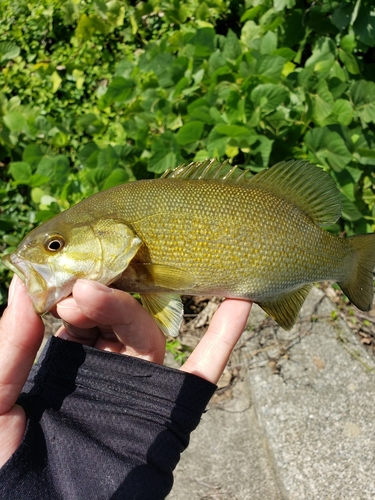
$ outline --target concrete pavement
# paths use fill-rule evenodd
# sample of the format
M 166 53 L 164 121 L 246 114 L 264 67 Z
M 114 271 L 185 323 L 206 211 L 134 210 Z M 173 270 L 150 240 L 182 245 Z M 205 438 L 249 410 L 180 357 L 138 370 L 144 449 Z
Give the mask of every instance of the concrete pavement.
M 368 354 L 345 322 L 336 313 L 335 307 L 320 289 L 313 288 L 301 312 L 300 319 L 291 332 L 286 332 L 266 318 L 261 308 L 254 307 L 249 324 L 234 355 L 240 370 L 239 380 L 232 389 L 231 398 L 212 402 L 200 425 L 192 435 L 190 446 L 184 453 L 176 470 L 174 487 L 168 500 L 302 500 L 306 499 L 333 500 L 374 500 L 375 494 L 375 359 Z

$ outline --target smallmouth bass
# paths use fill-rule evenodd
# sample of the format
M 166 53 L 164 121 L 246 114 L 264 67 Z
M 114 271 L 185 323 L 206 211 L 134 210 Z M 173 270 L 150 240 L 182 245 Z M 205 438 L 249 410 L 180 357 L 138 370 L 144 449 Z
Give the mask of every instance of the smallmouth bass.
M 282 162 L 249 178 L 245 172 L 235 167 L 228 170 L 226 165 L 209 160 L 168 171 L 159 179 L 135 181 L 95 194 L 39 226 L 27 235 L 14 253 L 3 257 L 3 263 L 23 279 L 37 312 L 42 315 L 69 294 L 77 278 L 86 278 L 130 292 L 139 292 L 144 307 L 149 310 L 164 333 L 174 336 L 178 334 L 183 312 L 180 295 L 215 295 L 252 300 L 257 303 L 285 329 L 292 329 L 300 309 L 314 282 L 331 281 L 338 283 L 351 302 L 364 311 L 371 310 L 373 299 L 373 270 L 375 266 L 375 234 L 358 235 L 347 238 L 338 237 L 322 229 L 322 225 L 333 224 L 341 214 L 341 196 L 332 178 L 319 167 L 303 161 Z

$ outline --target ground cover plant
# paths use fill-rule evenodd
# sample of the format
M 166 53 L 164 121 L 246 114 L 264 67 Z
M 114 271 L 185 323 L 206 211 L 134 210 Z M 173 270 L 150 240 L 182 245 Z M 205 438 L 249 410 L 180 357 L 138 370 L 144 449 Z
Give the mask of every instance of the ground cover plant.
M 375 231 L 375 8 L 371 0 L 346 1 L 258 0 L 194 0 L 183 3 L 176 0 L 152 0 L 145 2 L 86 0 L 0 0 L 0 249 L 2 253 L 11 252 L 23 236 L 35 225 L 97 191 L 120 183 L 159 175 L 167 168 L 191 161 L 215 157 L 257 172 L 281 160 L 307 159 L 326 169 L 339 185 L 343 199 L 343 216 L 331 231 L 349 234 Z M 9 272 L 1 267 L 0 305 L 5 303 Z

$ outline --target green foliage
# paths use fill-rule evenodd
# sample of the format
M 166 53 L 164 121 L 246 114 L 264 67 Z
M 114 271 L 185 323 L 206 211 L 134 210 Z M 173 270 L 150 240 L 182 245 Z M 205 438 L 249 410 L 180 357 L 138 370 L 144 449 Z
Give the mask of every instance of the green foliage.
M 0 204 L 0 223 L 1 251 L 8 253 L 32 226 L 96 191 L 130 180 L 157 176 L 166 169 L 184 162 L 218 156 L 256 172 L 276 162 L 293 158 L 307 159 L 320 165 L 332 175 L 343 193 L 343 217 L 332 231 L 349 233 L 375 231 L 375 150 L 375 10 L 371 0 L 304 1 L 300 0 L 194 0 L 183 3 L 176 0 L 151 0 L 140 2 L 113 0 L 0 0 L 2 15 L 0 26 Z M 6 283 L 9 278 L 5 270 L 0 270 Z
M 166 350 L 172 354 L 175 361 L 181 365 L 184 364 L 192 351 L 190 347 L 184 344 L 181 344 L 179 340 L 175 339 L 169 338 L 166 343 Z

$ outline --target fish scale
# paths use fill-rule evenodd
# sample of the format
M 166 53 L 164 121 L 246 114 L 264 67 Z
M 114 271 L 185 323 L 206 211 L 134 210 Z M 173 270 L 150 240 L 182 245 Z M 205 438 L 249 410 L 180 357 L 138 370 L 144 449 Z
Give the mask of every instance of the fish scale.
M 84 277 L 112 285 L 123 290 L 140 294 L 142 302 L 166 334 L 177 335 L 183 312 L 180 294 L 213 295 L 243 298 L 255 301 L 283 327 L 289 330 L 296 321 L 299 311 L 313 283 L 317 281 L 336 281 L 353 303 L 362 310 L 371 309 L 373 297 L 373 270 L 375 266 L 375 234 L 340 238 L 322 229 L 321 225 L 334 223 L 341 213 L 341 196 L 331 177 L 320 168 L 303 161 L 282 162 L 252 177 L 241 170 L 208 160 L 169 171 L 161 179 L 143 180 L 118 186 L 92 196 L 35 229 L 23 240 L 15 252 L 3 259 L 4 264 L 16 272 L 25 282 L 37 312 L 43 313 L 69 293 L 78 277 Z

